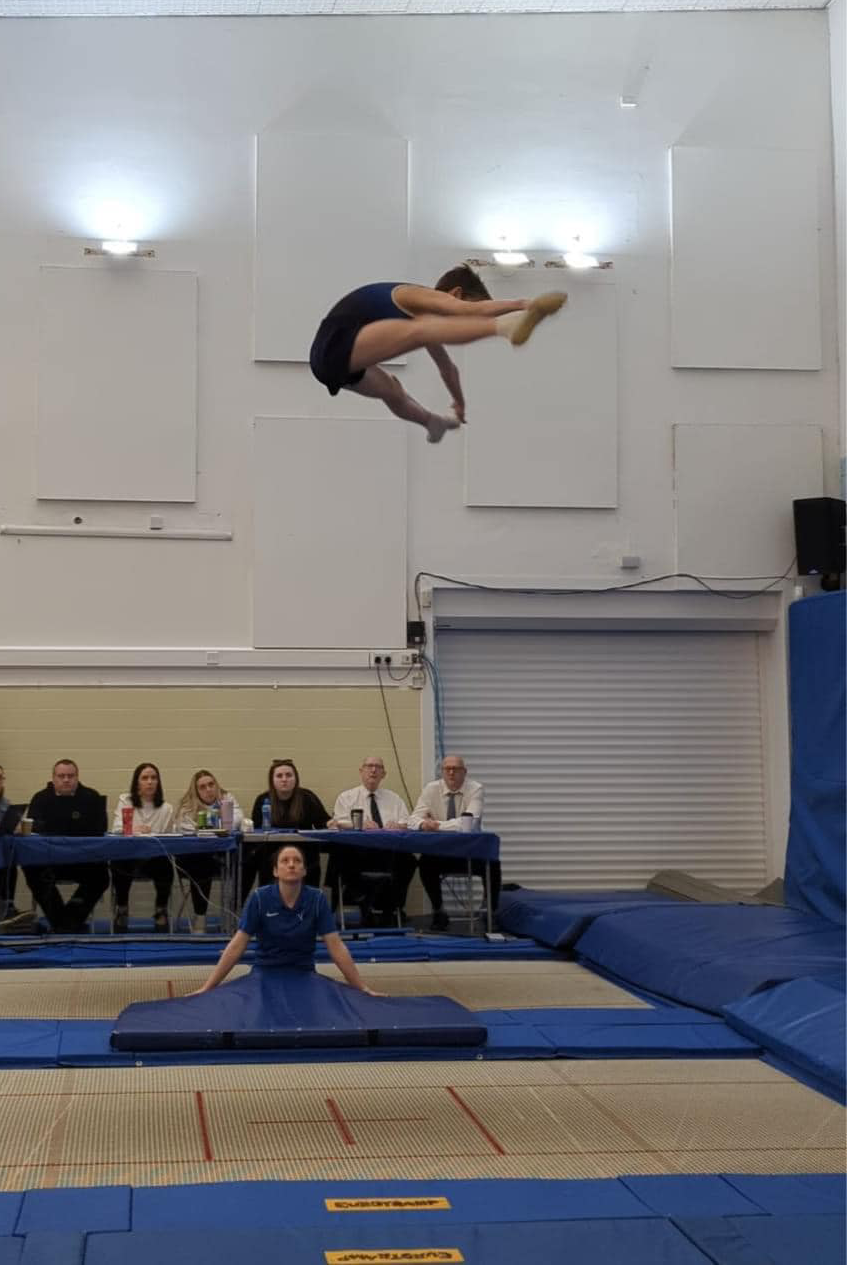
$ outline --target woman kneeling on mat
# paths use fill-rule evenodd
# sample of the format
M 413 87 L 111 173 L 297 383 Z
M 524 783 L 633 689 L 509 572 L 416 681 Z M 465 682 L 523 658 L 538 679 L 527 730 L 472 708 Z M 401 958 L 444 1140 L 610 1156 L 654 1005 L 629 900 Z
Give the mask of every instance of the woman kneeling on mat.
M 256 965 L 315 970 L 314 956 L 317 936 L 322 937 L 332 960 L 350 986 L 372 996 L 386 996 L 370 989 L 364 983 L 348 950 L 337 931 L 329 905 L 322 892 L 303 883 L 306 867 L 304 855 L 299 847 L 287 844 L 280 847 L 274 858 L 273 873 L 276 882 L 253 891 L 244 907 L 238 927 L 209 977 L 198 993 L 211 991 L 224 980 L 243 955 L 252 935 L 257 937 Z

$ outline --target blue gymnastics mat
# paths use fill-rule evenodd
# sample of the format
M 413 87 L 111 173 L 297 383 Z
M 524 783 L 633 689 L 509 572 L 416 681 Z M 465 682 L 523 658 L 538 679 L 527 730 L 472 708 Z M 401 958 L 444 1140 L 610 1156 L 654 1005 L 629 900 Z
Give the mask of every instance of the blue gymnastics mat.
M 213 965 L 217 962 L 224 942 L 222 938 L 193 936 L 184 938 L 148 935 L 138 938 L 107 935 L 99 938 L 0 936 L 0 969 L 55 967 L 92 968 L 116 966 Z M 562 960 L 562 955 L 528 939 L 508 938 L 503 942 L 491 942 L 479 937 L 438 935 L 379 930 L 365 932 L 344 940 L 356 962 L 397 962 Z M 328 963 L 330 959 L 323 943 L 318 943 L 315 956 L 317 963 Z M 245 964 L 253 964 L 255 950 L 252 942 L 242 959 Z
M 371 996 L 309 970 L 254 967 L 250 974 L 200 995 L 130 1005 L 117 1017 L 110 1043 L 116 1050 L 305 1049 L 367 1046 L 398 1047 L 426 1047 L 479 1046 L 486 1040 L 486 1030 L 471 1011 L 445 997 L 384 998 Z
M 742 906 L 687 903 L 660 907 L 627 909 L 599 916 L 576 943 L 578 958 L 599 967 L 615 977 L 688 1006 L 720 1014 L 722 1007 L 760 990 L 788 980 L 826 975 L 837 978 L 845 972 L 844 928 L 815 915 L 773 906 Z
M 705 1259 L 717 1265 L 845 1265 L 845 1219 L 843 1215 L 809 1215 L 790 1216 L 774 1215 L 762 1217 L 742 1217 L 695 1219 L 674 1219 L 673 1223 L 703 1252 Z
M 337 1227 L 298 1227 L 261 1231 L 250 1230 L 206 1232 L 202 1230 L 93 1235 L 88 1239 L 82 1265 L 198 1265 L 231 1265 L 234 1259 L 285 1261 L 289 1265 L 322 1262 L 362 1265 L 372 1261 L 424 1262 L 463 1261 L 471 1265 L 599 1265 L 708 1265 L 709 1259 L 665 1218 L 534 1222 L 442 1226 L 417 1222 L 405 1225 L 363 1224 L 352 1217 L 349 1224 Z M 66 1265 L 55 1260 L 50 1265 Z
M 800 1174 L 791 1176 L 677 1175 L 565 1180 L 512 1179 L 399 1181 L 245 1182 L 134 1188 L 47 1189 L 0 1196 L 0 1265 L 188 1265 L 227 1265 L 249 1252 L 299 1265 L 319 1261 L 360 1265 L 377 1260 L 404 1262 L 466 1261 L 467 1265 L 542 1265 L 703 1265 L 842 1265 L 845 1187 L 843 1174 Z
M 663 1217 L 703 1219 L 763 1216 L 836 1216 L 844 1213 L 847 1190 L 844 1174 L 806 1174 L 784 1175 L 710 1174 L 680 1175 L 638 1175 L 601 1179 L 479 1179 L 272 1181 L 206 1183 L 143 1187 L 54 1188 L 0 1194 L 0 1236 L 52 1233 L 122 1231 L 229 1230 L 247 1226 L 260 1231 L 295 1226 L 332 1226 L 353 1216 L 364 1225 L 394 1220 L 443 1224 L 632 1219 Z
M 741 1033 L 765 1047 L 785 1064 L 802 1075 L 808 1075 L 843 1103 L 847 1098 L 847 998 L 843 989 L 825 980 L 801 979 L 785 983 L 724 1007 L 724 1013 L 729 1024 Z
M 789 606 L 791 738 L 791 810 L 785 874 L 786 900 L 793 906 L 813 912 L 844 925 L 847 800 L 847 754 L 845 750 L 845 716 L 847 712 L 847 683 L 845 679 L 845 626 L 847 622 L 847 591 L 814 595 Z
M 488 1033 L 482 1044 L 449 1045 L 444 1034 L 444 1009 L 439 1009 L 441 1028 L 426 1032 L 426 1044 L 395 1044 L 398 1033 L 382 1029 L 382 1044 L 370 1043 L 370 1030 L 355 1044 L 319 1044 L 328 1039 L 326 1028 L 317 1028 L 314 1038 L 301 1028 L 277 1041 L 277 1033 L 261 1035 L 252 1043 L 223 1040 L 225 1031 L 216 1012 L 208 1021 L 209 1025 L 188 1034 L 180 1048 L 159 1045 L 159 1020 L 151 1032 L 124 1031 L 120 1049 L 113 1046 L 114 1021 L 86 1020 L 0 1020 L 0 1068 L 75 1066 L 107 1066 L 266 1062 L 270 1055 L 274 1061 L 380 1061 L 402 1059 L 512 1059 L 591 1058 L 758 1057 L 761 1047 L 717 1018 L 678 1008 L 664 1007 L 653 1011 L 648 1008 L 465 1012 L 474 1032 Z M 176 1002 L 161 1002 L 153 1005 L 178 1006 Z M 416 1007 L 417 1022 L 421 1021 L 421 1007 Z M 430 1043 L 443 1038 L 443 1045 Z
M 528 936 L 542 944 L 561 951 L 570 949 L 595 919 L 603 914 L 627 909 L 654 908 L 666 905 L 679 906 L 680 901 L 642 890 L 622 890 L 554 892 L 525 888 L 503 889 L 497 909 L 497 922 L 501 930 L 520 936 Z

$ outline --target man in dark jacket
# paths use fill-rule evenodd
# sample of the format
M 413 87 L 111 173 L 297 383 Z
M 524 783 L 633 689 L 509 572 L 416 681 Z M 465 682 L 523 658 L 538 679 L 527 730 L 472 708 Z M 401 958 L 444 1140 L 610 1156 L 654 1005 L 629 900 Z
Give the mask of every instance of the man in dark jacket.
M 107 832 L 106 797 L 80 783 L 78 765 L 71 759 L 61 759 L 54 765 L 50 783 L 33 797 L 26 814 L 33 820 L 33 833 L 48 836 L 83 837 L 102 836 Z M 100 897 L 109 885 L 109 870 L 105 863 L 70 863 L 66 865 L 23 867 L 28 885 L 54 931 L 77 933 L 86 929 L 87 920 Z M 56 886 L 59 879 L 70 879 L 78 884 L 77 889 L 65 904 Z

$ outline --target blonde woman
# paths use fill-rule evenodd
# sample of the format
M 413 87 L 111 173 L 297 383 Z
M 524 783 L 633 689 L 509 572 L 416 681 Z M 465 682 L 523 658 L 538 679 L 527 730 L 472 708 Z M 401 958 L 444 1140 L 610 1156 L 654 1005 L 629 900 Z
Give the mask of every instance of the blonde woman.
M 177 806 L 175 817 L 175 830 L 185 834 L 196 834 L 198 814 L 211 808 L 220 811 L 222 799 L 228 794 L 211 772 L 201 768 L 193 774 L 185 793 Z M 212 882 L 219 867 L 218 857 L 215 853 L 183 855 L 178 864 L 189 877 L 194 915 L 191 926 L 193 933 L 206 931 L 206 919 Z M 240 832 L 243 821 L 243 812 L 234 797 L 230 796 L 233 803 L 233 832 Z

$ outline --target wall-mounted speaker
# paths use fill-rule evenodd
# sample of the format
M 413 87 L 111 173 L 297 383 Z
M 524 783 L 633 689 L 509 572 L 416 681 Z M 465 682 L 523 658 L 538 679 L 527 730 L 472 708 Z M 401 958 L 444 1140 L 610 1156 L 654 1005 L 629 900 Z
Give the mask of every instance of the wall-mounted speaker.
M 837 498 L 821 497 L 793 500 L 794 522 L 798 573 L 802 575 L 824 575 L 837 576 L 845 571 L 845 501 Z

